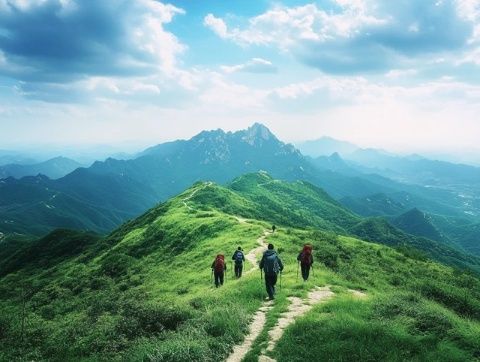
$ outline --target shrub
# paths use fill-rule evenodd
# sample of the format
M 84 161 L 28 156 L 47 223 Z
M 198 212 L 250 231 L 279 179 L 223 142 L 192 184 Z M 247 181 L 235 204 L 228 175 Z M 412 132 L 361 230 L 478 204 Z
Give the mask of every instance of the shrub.
M 124 335 L 129 339 L 134 339 L 140 336 L 155 336 L 167 330 L 175 330 L 185 321 L 190 317 L 191 313 L 186 309 L 181 307 L 177 304 L 176 306 L 167 305 L 162 303 L 154 303 L 142 304 L 138 302 L 128 302 L 123 306 L 121 314 L 122 316 L 118 328 L 118 332 Z
M 113 278 L 117 278 L 126 274 L 129 268 L 131 268 L 134 264 L 135 259 L 128 255 L 121 253 L 112 252 L 102 260 L 101 267 L 101 272 L 104 274 Z
M 420 286 L 420 290 L 423 295 L 428 298 L 436 301 L 453 310 L 463 316 L 480 320 L 480 302 L 470 294 L 467 289 L 463 290 L 441 283 L 425 283 Z
M 174 338 L 160 342 L 155 349 L 144 357 L 144 360 L 155 362 L 192 362 L 190 361 L 207 362 L 212 361 L 209 355 L 210 351 L 208 345 L 205 340 L 191 339 L 176 334 Z
M 248 323 L 247 313 L 242 309 L 237 306 L 230 305 L 226 306 L 221 305 L 209 310 L 204 316 L 205 324 L 205 330 L 211 337 L 230 336 L 230 340 L 237 341 L 241 340 L 243 335 L 246 331 Z

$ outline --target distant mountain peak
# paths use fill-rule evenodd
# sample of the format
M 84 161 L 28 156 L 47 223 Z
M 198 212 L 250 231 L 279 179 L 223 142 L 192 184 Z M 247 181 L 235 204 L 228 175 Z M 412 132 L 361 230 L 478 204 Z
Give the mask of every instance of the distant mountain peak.
M 343 160 L 339 153 L 337 152 L 332 153 L 329 157 L 332 161 L 342 161 L 343 163 Z
M 415 207 L 395 218 L 393 221 L 394 225 L 398 227 L 404 231 L 414 235 L 425 237 L 434 240 L 442 240 L 441 234 L 431 222 L 429 215 Z
M 258 142 L 258 141 L 262 141 L 277 140 L 274 134 L 264 125 L 260 123 L 255 123 L 246 130 L 242 132 L 244 132 L 243 140 L 248 143 L 252 145 Z
M 220 129 L 210 130 L 205 130 L 199 133 L 190 140 L 202 141 L 206 139 L 214 139 L 223 136 L 225 136 L 226 133 L 221 129 L 219 128 Z

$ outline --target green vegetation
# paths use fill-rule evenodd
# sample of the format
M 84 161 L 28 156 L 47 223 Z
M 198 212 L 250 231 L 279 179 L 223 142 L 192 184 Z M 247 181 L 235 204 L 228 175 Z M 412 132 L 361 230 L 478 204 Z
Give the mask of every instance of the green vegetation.
M 269 312 L 267 325 L 273 326 L 281 312 L 287 310 L 287 295 L 305 296 L 314 285 L 331 285 L 336 296 L 326 304 L 320 305 L 289 328 L 272 355 L 281 361 L 316 359 L 327 356 L 341 360 L 354 358 L 376 360 L 476 360 L 480 347 L 480 282 L 477 277 L 431 261 L 409 247 L 396 249 L 343 235 L 351 233 L 347 228 L 362 221 L 357 216 L 350 214 L 320 190 L 305 183 L 288 184 L 271 180 L 266 174 L 244 176 L 226 188 L 211 184 L 199 183 L 178 196 L 125 224 L 107 237 L 100 239 L 95 235 L 61 230 L 24 247 L 0 262 L 0 360 L 216 361 L 228 355 L 233 345 L 242 341 L 251 318 L 265 296 L 258 272 L 247 274 L 240 280 L 233 280 L 230 263 L 225 287 L 214 289 L 210 279 L 210 264 L 217 253 L 224 252 L 228 260 L 238 245 L 249 251 L 257 246 L 256 239 L 275 222 L 279 230 L 268 238 L 279 251 L 286 266 L 275 307 Z M 315 274 L 307 284 L 296 280 L 296 255 L 305 242 L 313 243 L 316 257 Z M 267 332 L 263 331 L 246 360 L 253 362 L 266 342 Z M 367 299 L 356 299 L 348 292 L 349 288 L 366 291 Z M 300 219 L 307 220 L 297 228 L 295 222 Z M 237 216 L 248 218 L 246 223 L 238 221 Z M 268 179 L 266 184 L 257 181 Z
M 410 234 L 418 236 L 427 238 L 433 240 L 442 241 L 442 237 L 438 230 L 432 225 L 431 221 L 431 217 L 427 214 L 422 212 L 416 208 L 408 211 L 393 219 L 392 223 L 397 227 L 402 230 Z

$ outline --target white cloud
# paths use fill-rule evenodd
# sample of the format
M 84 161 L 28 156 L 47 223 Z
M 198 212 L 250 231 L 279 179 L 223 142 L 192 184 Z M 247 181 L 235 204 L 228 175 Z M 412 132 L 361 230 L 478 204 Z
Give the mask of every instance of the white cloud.
M 439 2 L 432 0 L 426 0 L 419 2 L 385 2 L 369 0 L 331 0 L 338 8 L 334 10 L 326 10 L 315 3 L 291 7 L 277 6 L 259 15 L 247 19 L 246 25 L 240 26 L 230 25 L 223 19 L 210 14 L 205 19 L 204 24 L 221 37 L 243 46 L 272 46 L 283 52 L 289 52 L 305 64 L 316 67 L 327 73 L 348 74 L 368 71 L 385 72 L 392 68 L 411 67 L 412 61 L 423 62 L 434 53 L 441 54 L 462 52 L 467 41 L 477 38 L 480 33 L 477 14 L 478 10 L 478 0 L 447 0 Z
M 227 26 L 223 20 L 219 18 L 217 18 L 212 14 L 211 13 L 204 17 L 204 25 L 212 29 L 216 34 L 222 38 L 226 38 L 228 37 Z
M 159 2 L 148 0 L 141 0 L 140 3 L 147 10 L 142 14 L 141 19 L 131 30 L 133 37 L 133 41 L 140 51 L 150 54 L 158 60 L 160 68 L 166 71 L 172 71 L 175 67 L 177 55 L 182 53 L 185 49 L 185 45 L 181 44 L 174 34 L 164 30 L 164 24 L 170 23 L 176 14 L 185 14 L 184 10 L 175 7 L 171 5 L 165 5 Z
M 177 58 L 186 50 L 186 46 L 172 32 L 165 30 L 165 25 L 171 22 L 175 16 L 185 14 L 185 10 L 153 0 L 93 2 L 68 0 L 37 0 L 33 1 L 17 0 L 0 0 L 0 34 L 7 35 L 1 38 L 0 49 L 3 61 L 0 65 L 0 74 L 29 83 L 36 87 L 41 83 L 61 83 L 66 84 L 90 77 L 103 76 L 116 77 L 162 73 L 169 77 L 177 74 Z
M 358 28 L 364 25 L 384 24 L 385 20 L 366 13 L 364 1 L 338 0 L 339 4 L 345 9 L 341 14 L 331 14 L 319 8 L 314 4 L 309 4 L 292 8 L 280 6 L 274 8 L 249 20 L 248 25 L 245 29 L 235 28 L 229 29 L 224 20 L 209 13 L 204 19 L 204 24 L 222 38 L 231 40 L 244 45 L 252 44 L 259 45 L 275 45 L 284 50 L 299 40 L 310 40 L 323 42 L 337 36 L 346 37 L 352 36 Z
M 60 139 L 64 142 L 95 142 L 144 141 L 152 144 L 180 137 L 188 137 L 201 130 L 221 127 L 228 130 L 242 128 L 257 120 L 266 123 L 280 138 L 291 141 L 327 135 L 356 142 L 363 146 L 373 146 L 396 150 L 416 150 L 420 151 L 469 147 L 478 148 L 478 115 L 480 111 L 480 86 L 468 85 L 449 79 L 423 83 L 413 86 L 401 86 L 372 81 L 362 77 L 337 77 L 324 75 L 312 79 L 279 86 L 271 86 L 261 90 L 233 82 L 224 73 L 204 72 L 197 75 L 195 79 L 196 91 L 187 92 L 188 101 L 179 107 L 175 106 L 176 99 L 163 104 L 156 100 L 163 100 L 164 94 L 171 94 L 167 83 L 148 83 L 145 79 L 132 82 L 122 79 L 112 83 L 108 78 L 91 79 L 88 85 L 94 93 L 104 96 L 92 105 L 59 105 L 50 108 L 43 103 L 30 103 L 28 107 L 4 104 L 5 111 L 2 115 L 2 143 L 12 139 L 20 143 Z M 25 129 L 33 132 L 19 132 L 19 123 Z M 136 98 L 135 94 L 141 94 L 140 100 Z M 140 107 L 136 102 L 144 102 Z M 6 126 L 16 123 L 15 127 Z M 55 135 L 50 133 L 55 128 Z
M 259 73 L 273 73 L 277 72 L 277 68 L 273 65 L 271 61 L 260 58 L 253 58 L 246 63 L 229 66 L 221 66 L 222 71 L 226 73 L 244 72 Z
M 391 70 L 385 74 L 385 77 L 389 79 L 397 79 L 407 77 L 415 76 L 419 72 L 415 69 L 393 69 Z

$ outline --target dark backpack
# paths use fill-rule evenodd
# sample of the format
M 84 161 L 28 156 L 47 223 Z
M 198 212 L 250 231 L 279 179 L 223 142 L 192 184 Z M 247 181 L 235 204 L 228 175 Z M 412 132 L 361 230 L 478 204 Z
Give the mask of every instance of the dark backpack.
M 225 267 L 225 263 L 224 256 L 222 255 L 217 255 L 214 265 L 214 271 L 218 273 L 220 273 L 224 272 Z
M 237 251 L 235 255 L 235 264 L 242 264 L 244 259 L 244 255 L 242 251 Z
M 305 245 L 302 252 L 301 257 L 301 263 L 304 265 L 310 266 L 312 263 L 312 251 L 313 247 L 310 245 Z
M 271 253 L 273 254 L 267 255 L 265 256 L 264 263 L 264 270 L 266 274 L 278 273 L 280 269 L 278 262 L 277 254 L 275 253 Z

